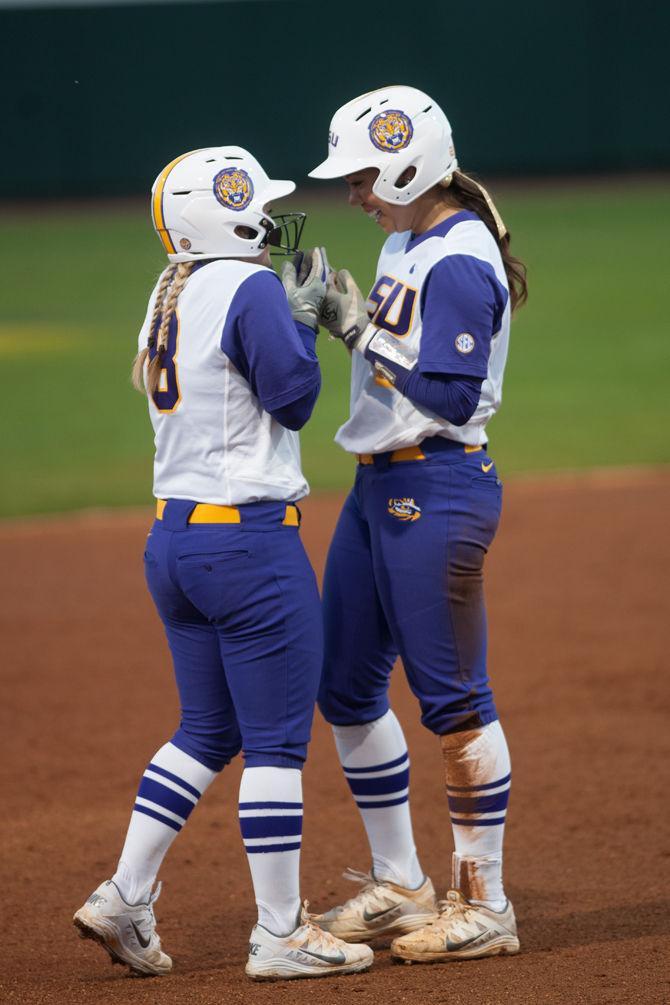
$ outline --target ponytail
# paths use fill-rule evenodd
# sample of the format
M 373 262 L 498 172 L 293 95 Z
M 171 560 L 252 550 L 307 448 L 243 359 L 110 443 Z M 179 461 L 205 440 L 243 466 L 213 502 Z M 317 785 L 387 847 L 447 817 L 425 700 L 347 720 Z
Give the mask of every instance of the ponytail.
M 527 290 L 526 265 L 510 253 L 510 236 L 500 215 L 487 190 L 473 178 L 457 170 L 440 183 L 442 187 L 449 189 L 449 194 L 458 205 L 477 214 L 495 239 L 500 251 L 509 287 L 512 311 L 526 303 L 528 294 Z
M 149 334 L 146 346 L 139 351 L 134 360 L 131 373 L 132 384 L 141 393 L 146 393 L 150 398 L 157 391 L 163 366 L 163 359 L 167 346 L 170 322 L 176 310 L 178 298 L 184 287 L 193 269 L 194 261 L 169 266 L 162 274 L 156 294 L 153 311 L 149 327 Z M 145 363 L 153 348 L 156 354 L 150 360 L 145 374 Z

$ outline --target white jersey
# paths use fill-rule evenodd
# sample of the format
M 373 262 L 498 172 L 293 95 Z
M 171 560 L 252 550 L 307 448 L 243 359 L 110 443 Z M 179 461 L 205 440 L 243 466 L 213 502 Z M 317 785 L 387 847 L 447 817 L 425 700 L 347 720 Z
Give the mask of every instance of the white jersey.
M 486 424 L 501 404 L 503 374 L 508 349 L 510 314 L 508 285 L 498 245 L 483 222 L 473 212 L 461 211 L 417 238 L 409 232 L 392 234 L 385 243 L 379 259 L 376 282 L 370 295 L 369 308 L 373 323 L 401 340 L 406 351 L 419 361 L 421 372 L 483 377 L 480 400 L 472 419 L 459 427 L 416 404 L 376 376 L 372 365 L 361 353 L 353 352 L 349 419 L 338 431 L 335 442 L 352 453 L 377 453 L 418 444 L 424 438 L 437 435 L 473 446 L 486 444 Z M 430 323 L 430 347 L 426 347 L 426 326 Z
M 308 485 L 301 471 L 299 434 L 279 424 L 264 407 L 269 401 L 280 406 L 305 379 L 304 370 L 298 374 L 305 350 L 291 318 L 283 288 L 275 274 L 265 267 L 227 258 L 205 263 L 190 275 L 179 297 L 158 392 L 149 401 L 149 411 L 155 434 L 154 495 L 161 499 L 184 499 L 231 506 L 265 500 L 294 501 L 308 494 Z M 139 348 L 146 347 L 157 288 L 150 297 L 147 315 L 139 337 Z M 280 342 L 278 355 L 295 356 L 291 373 L 271 358 Z M 252 331 L 244 331 L 240 325 L 252 314 Z M 265 356 L 254 351 L 267 340 Z M 267 311 L 267 322 L 257 320 L 262 309 Z M 269 372 L 276 362 L 276 378 Z

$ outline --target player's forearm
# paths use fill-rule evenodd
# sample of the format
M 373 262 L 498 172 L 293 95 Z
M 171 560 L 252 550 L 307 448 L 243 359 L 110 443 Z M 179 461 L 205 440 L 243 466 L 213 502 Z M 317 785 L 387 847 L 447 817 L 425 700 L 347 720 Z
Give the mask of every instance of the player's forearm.
M 416 404 L 428 409 L 456 426 L 462 426 L 472 418 L 479 402 L 482 382 L 481 378 L 438 374 L 424 375 L 415 367 L 406 379 L 402 393 Z
M 367 337 L 367 343 L 364 347 L 364 355 L 373 365 L 377 374 L 388 381 L 395 389 L 415 403 L 426 408 L 455 425 L 464 425 L 474 414 L 480 397 L 482 378 L 441 374 L 424 374 L 419 371 L 416 354 L 382 330 L 378 330 L 371 338 Z
M 250 382 L 258 396 L 265 411 L 284 427 L 293 430 L 300 430 L 310 418 L 321 387 L 321 377 L 319 361 L 315 350 L 316 332 L 305 324 L 289 322 L 297 334 L 298 340 L 292 332 L 285 331 L 283 339 L 272 339 L 273 354 L 257 352 L 256 366 L 250 370 Z M 270 348 L 270 340 L 266 332 L 266 342 Z M 257 369 L 262 366 L 262 373 Z
M 309 360 L 314 365 L 309 367 L 311 387 L 294 400 L 270 411 L 274 419 L 286 428 L 296 431 L 301 429 L 310 418 L 320 391 L 321 383 L 320 369 L 315 349 L 316 333 L 311 327 L 300 322 L 295 322 L 295 326 Z
M 315 347 L 317 331 L 308 325 L 301 322 L 295 321 L 295 326 L 299 337 L 309 358 L 313 360 L 317 359 Z

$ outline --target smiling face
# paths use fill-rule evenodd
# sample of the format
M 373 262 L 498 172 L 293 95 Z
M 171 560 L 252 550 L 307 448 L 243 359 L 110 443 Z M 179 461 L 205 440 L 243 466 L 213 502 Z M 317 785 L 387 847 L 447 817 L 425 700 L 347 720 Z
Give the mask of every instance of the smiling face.
M 350 206 L 359 207 L 388 234 L 409 231 L 419 234 L 459 211 L 460 207 L 452 205 L 445 190 L 436 186 L 406 205 L 392 204 L 381 199 L 372 191 L 379 172 L 377 168 L 366 168 L 343 177 L 349 189 L 348 198 Z M 414 168 L 409 167 L 398 182 L 405 178 L 405 184 L 413 178 Z
M 358 206 L 386 232 L 390 234 L 403 228 L 398 226 L 398 218 L 399 212 L 407 208 L 394 206 L 381 199 L 373 193 L 372 188 L 379 173 L 377 168 L 366 168 L 348 175 L 344 179 L 349 189 L 348 201 L 351 206 Z

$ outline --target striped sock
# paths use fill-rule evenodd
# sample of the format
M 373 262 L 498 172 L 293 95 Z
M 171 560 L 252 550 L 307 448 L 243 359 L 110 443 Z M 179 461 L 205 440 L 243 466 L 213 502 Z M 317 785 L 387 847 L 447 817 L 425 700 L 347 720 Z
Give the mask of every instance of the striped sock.
M 416 854 L 409 808 L 409 757 L 402 729 L 393 712 L 389 710 L 383 717 L 370 723 L 350 726 L 332 726 L 341 764 L 365 826 L 372 854 L 374 876 L 380 880 L 389 880 L 405 888 L 416 889 L 423 883 L 424 877 Z
M 240 827 L 251 873 L 260 924 L 277 936 L 286 936 L 295 930 L 300 907 L 299 871 L 303 812 L 301 770 L 268 766 L 245 768 L 241 780 L 239 802 Z
M 134 904 L 147 901 L 164 856 L 205 790 L 217 775 L 212 771 L 171 743 L 166 743 L 155 755 L 142 776 L 121 857 L 113 880 L 126 903 Z
M 506 903 L 502 880 L 503 836 L 511 782 L 510 759 L 504 734 L 499 722 L 495 721 L 480 730 L 441 736 L 445 768 L 448 800 L 455 847 L 452 870 L 452 885 L 461 891 L 467 899 L 495 910 L 503 910 Z

